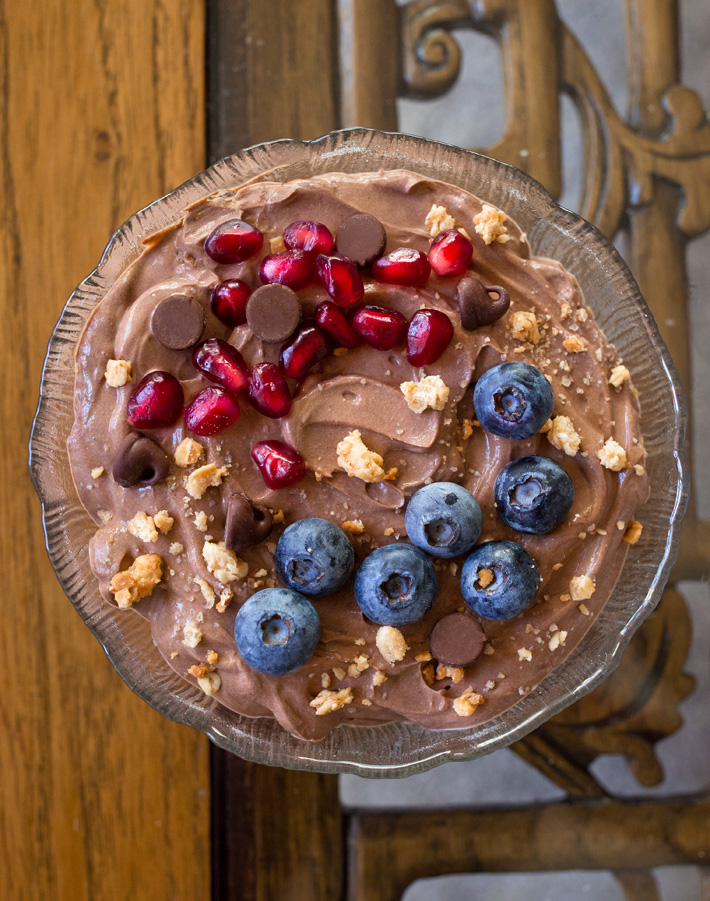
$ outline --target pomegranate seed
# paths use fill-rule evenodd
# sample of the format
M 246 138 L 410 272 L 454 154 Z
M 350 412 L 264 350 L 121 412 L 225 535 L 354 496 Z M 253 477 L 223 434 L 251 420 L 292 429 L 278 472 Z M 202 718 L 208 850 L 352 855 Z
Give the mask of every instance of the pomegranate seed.
M 317 324 L 331 336 L 338 346 L 352 349 L 362 344 L 362 339 L 351 327 L 340 308 L 331 301 L 324 301 L 316 307 L 315 316 Z
M 194 366 L 210 380 L 223 386 L 236 395 L 246 386 L 249 376 L 249 370 L 241 354 L 231 345 L 220 339 L 213 338 L 205 341 L 196 348 L 192 356 Z
M 225 264 L 240 263 L 250 258 L 261 249 L 263 242 L 263 235 L 258 229 L 248 223 L 241 220 L 229 220 L 216 227 L 205 241 L 204 248 L 208 256 L 218 263 Z
M 296 221 L 287 226 L 283 233 L 284 242 L 287 248 L 294 250 L 298 249 L 313 254 L 330 254 L 334 246 L 334 237 L 327 227 L 321 223 L 314 221 Z
M 162 371 L 153 371 L 143 378 L 130 396 L 127 406 L 127 420 L 134 428 L 157 428 L 174 424 L 182 412 L 184 401 L 183 389 L 179 381 L 172 374 Z
M 405 318 L 399 311 L 373 306 L 366 306 L 356 313 L 352 321 L 352 327 L 369 345 L 379 350 L 389 350 L 403 341 L 407 323 Z
M 372 273 L 375 280 L 381 283 L 413 287 L 422 287 L 426 282 L 430 274 L 430 267 L 429 262 L 425 254 L 412 248 L 403 247 L 395 250 L 376 260 L 372 266 Z
M 287 414 L 290 410 L 292 401 L 289 389 L 284 376 L 278 366 L 273 363 L 260 363 L 254 367 L 248 382 L 248 394 L 251 404 L 259 413 L 270 418 L 279 418 Z
M 189 431 L 200 436 L 210 436 L 222 430 L 239 419 L 240 411 L 237 398 L 222 387 L 211 386 L 198 393 L 185 410 L 185 422 Z
M 334 256 L 321 255 L 316 258 L 316 268 L 318 276 L 330 297 L 340 306 L 347 307 L 359 302 L 364 295 L 364 287 L 361 275 L 354 263 L 348 260 Z
M 428 260 L 435 273 L 441 276 L 461 276 L 466 272 L 471 262 L 473 254 L 473 246 L 470 240 L 455 229 L 449 229 L 441 232 L 433 241 L 429 251 Z
M 246 283 L 238 279 L 229 279 L 219 283 L 213 290 L 211 296 L 211 308 L 215 316 L 222 322 L 232 328 L 242 324 L 246 321 L 246 303 L 251 293 L 251 289 Z
M 291 288 L 295 291 L 302 289 L 312 282 L 315 274 L 313 261 L 311 255 L 301 250 L 289 250 L 265 256 L 260 265 L 259 276 L 262 283 L 278 283 Z
M 453 336 L 454 330 L 451 321 L 447 315 L 441 311 L 429 309 L 423 309 L 415 313 L 410 321 L 407 334 L 407 359 L 410 364 L 418 367 L 433 364 L 447 348 Z
M 315 322 L 307 320 L 301 324 L 293 338 L 281 350 L 279 361 L 279 365 L 286 376 L 297 380 L 303 378 L 310 369 L 329 355 L 331 350 L 331 343 L 328 336 Z
M 278 489 L 298 483 L 304 478 L 306 469 L 305 462 L 300 454 L 290 446 L 278 440 L 266 440 L 257 443 L 252 449 L 251 454 L 261 473 L 265 483 L 270 489 Z

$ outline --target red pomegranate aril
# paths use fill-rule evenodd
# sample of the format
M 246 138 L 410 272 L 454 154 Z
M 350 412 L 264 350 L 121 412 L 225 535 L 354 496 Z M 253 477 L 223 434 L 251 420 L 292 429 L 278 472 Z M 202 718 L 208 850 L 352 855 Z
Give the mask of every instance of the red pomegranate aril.
M 329 355 L 331 351 L 331 344 L 329 336 L 314 322 L 307 320 L 300 325 L 294 337 L 281 350 L 279 364 L 286 377 L 298 380 L 303 378 L 310 369 Z
M 283 374 L 277 365 L 273 363 L 259 363 L 253 369 L 247 387 L 250 403 L 259 413 L 270 418 L 279 418 L 285 415 L 290 411 L 292 400 L 288 385 Z
M 362 343 L 362 339 L 352 328 L 340 308 L 331 301 L 324 301 L 316 307 L 315 318 L 318 325 L 329 334 L 338 346 L 350 349 L 357 347 Z
M 184 416 L 187 429 L 194 434 L 205 437 L 210 436 L 222 430 L 239 419 L 240 410 L 237 398 L 225 389 L 217 386 L 210 386 L 197 394 L 190 404 L 186 407 Z
M 208 256 L 216 262 L 222 264 L 230 264 L 241 263 L 255 255 L 261 248 L 263 244 L 263 235 L 257 228 L 242 220 L 235 219 L 223 223 L 216 227 L 204 242 L 204 249 Z
M 447 315 L 441 311 L 430 309 L 423 309 L 414 314 L 411 319 L 408 327 L 406 344 L 407 352 L 407 359 L 410 364 L 418 367 L 432 364 L 437 361 L 448 346 L 453 336 L 454 330 L 451 321 Z
M 428 258 L 430 264 L 435 273 L 441 276 L 461 276 L 467 271 L 473 257 L 473 246 L 470 240 L 455 229 L 441 231 L 433 241 L 429 251 Z
M 311 254 L 298 250 L 289 250 L 265 256 L 260 265 L 259 272 L 260 279 L 263 284 L 278 283 L 289 287 L 295 291 L 301 290 L 312 282 L 315 274 L 314 264 Z
M 372 264 L 372 273 L 375 280 L 381 283 L 412 287 L 423 287 L 430 274 L 430 264 L 425 254 L 412 248 L 401 247 L 381 257 Z
M 284 242 L 287 248 L 294 250 L 301 250 L 314 255 L 331 253 L 334 246 L 334 237 L 328 228 L 321 223 L 314 221 L 296 221 L 287 226 L 283 233 Z
M 316 268 L 318 276 L 330 297 L 341 307 L 347 307 L 358 303 L 364 297 L 364 284 L 360 273 L 355 264 L 348 260 L 334 256 L 328 256 L 321 254 L 316 259 Z
M 192 356 L 194 366 L 210 380 L 219 384 L 236 395 L 245 388 L 249 377 L 249 369 L 242 356 L 233 346 L 220 339 L 212 338 L 205 341 L 196 348 Z
M 304 459 L 297 451 L 285 443 L 278 440 L 265 440 L 258 443 L 252 448 L 251 455 L 259 469 L 266 485 L 273 490 L 290 486 L 299 482 L 304 478 L 306 470 Z
M 352 319 L 352 327 L 369 345 L 379 350 L 390 350 L 403 341 L 407 324 L 405 317 L 399 311 L 373 306 L 367 306 L 359 310 Z
M 139 429 L 147 429 L 169 426 L 175 423 L 182 413 L 184 402 L 184 395 L 181 383 L 172 374 L 162 371 L 153 371 L 145 376 L 130 395 L 127 406 L 127 419 L 130 425 Z
M 213 290 L 211 296 L 211 309 L 215 316 L 222 322 L 232 328 L 242 324 L 246 321 L 246 304 L 252 289 L 244 282 L 239 279 L 229 279 L 219 283 Z

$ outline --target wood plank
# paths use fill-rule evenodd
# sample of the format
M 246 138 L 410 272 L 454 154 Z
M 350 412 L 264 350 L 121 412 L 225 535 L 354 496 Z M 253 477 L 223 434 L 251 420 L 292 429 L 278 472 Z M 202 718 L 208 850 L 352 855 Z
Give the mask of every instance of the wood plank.
M 197 733 L 167 721 L 126 689 L 60 589 L 45 554 L 37 501 L 27 473 L 26 441 L 36 404 L 41 366 L 50 332 L 71 289 L 94 267 L 111 232 L 131 213 L 202 169 L 204 154 L 203 4 L 189 0 L 49 3 L 31 0 L 18 4 L 0 0 L 0 129 L 2 133 L 3 202 L 0 208 L 0 277 L 3 326 L 1 418 L 4 438 L 0 448 L 3 611 L 0 646 L 3 662 L 2 737 L 6 760 L 0 774 L 0 805 L 6 817 L 0 833 L 0 862 L 4 897 L 45 899 L 204 898 L 209 892 L 207 740 Z

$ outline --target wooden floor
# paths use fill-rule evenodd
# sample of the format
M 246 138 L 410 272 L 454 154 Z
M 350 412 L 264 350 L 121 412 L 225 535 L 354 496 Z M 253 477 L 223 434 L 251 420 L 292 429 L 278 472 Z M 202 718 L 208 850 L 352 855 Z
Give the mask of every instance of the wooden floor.
M 2 201 L 0 205 L 0 273 L 2 389 L 0 393 L 2 532 L 2 619 L 0 647 L 3 674 L 0 785 L 0 896 L 9 899 L 209 899 L 209 742 L 198 733 L 172 723 L 147 707 L 124 686 L 60 589 L 44 550 L 38 503 L 27 473 L 27 445 L 47 340 L 68 294 L 96 263 L 109 237 L 128 215 L 204 168 L 204 13 L 202 3 L 191 0 L 120 0 L 49 0 L 1 1 L 0 6 L 0 109 Z

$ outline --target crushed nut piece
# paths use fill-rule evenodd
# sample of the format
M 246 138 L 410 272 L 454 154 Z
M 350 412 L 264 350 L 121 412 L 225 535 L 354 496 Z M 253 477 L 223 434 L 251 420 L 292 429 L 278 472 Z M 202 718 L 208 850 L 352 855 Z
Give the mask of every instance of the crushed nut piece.
M 171 554 L 177 556 L 181 555 L 184 551 L 184 545 L 179 542 L 173 542 L 170 546 L 169 550 Z
M 454 700 L 453 705 L 454 710 L 458 716 L 463 717 L 471 716 L 480 705 L 484 703 L 484 698 L 470 687 L 465 690 L 461 696 Z
M 131 534 L 145 542 L 153 542 L 157 540 L 159 535 L 156 529 L 153 517 L 143 512 L 137 512 L 133 518 L 126 523 L 128 530 Z
M 201 641 L 205 634 L 195 621 L 188 621 L 183 628 L 183 637 L 182 644 L 188 647 L 195 648 Z
M 601 449 L 596 454 L 605 468 L 617 472 L 624 468 L 627 460 L 625 449 L 617 442 L 613 438 L 609 438 Z
M 353 534 L 360 534 L 364 532 L 364 526 L 361 520 L 348 520 L 342 523 L 341 522 L 341 527 L 345 532 L 349 532 Z
M 283 252 L 287 249 L 282 235 L 278 235 L 269 239 L 270 251 L 272 254 L 276 253 Z
M 400 630 L 391 626 L 383 626 L 378 629 L 376 637 L 376 645 L 385 661 L 391 665 L 402 660 L 409 648 Z
M 623 536 L 623 540 L 630 545 L 636 544 L 642 534 L 643 526 L 639 521 L 633 520 L 629 524 L 628 528 Z
M 583 615 L 587 616 L 591 615 L 589 610 L 583 602 L 578 605 L 578 609 Z
M 215 543 L 207 540 L 203 544 L 202 554 L 208 569 L 222 584 L 227 584 L 238 579 L 245 579 L 248 573 L 248 564 L 236 556 L 235 552 L 226 548 L 224 542 Z
M 532 660 L 532 654 L 530 650 L 525 648 L 519 648 L 517 652 L 520 661 L 524 660 L 528 661 L 528 662 Z
M 366 482 L 370 483 L 382 480 L 385 474 L 383 467 L 383 458 L 375 452 L 368 449 L 362 440 L 360 430 L 352 430 L 337 446 L 337 464 L 347 472 L 350 477 L 356 477 Z
M 364 706 L 372 706 L 372 701 L 366 698 L 361 699 L 361 704 Z
M 357 638 L 354 643 L 358 646 L 363 646 L 366 644 L 366 640 L 363 638 Z
M 196 499 L 201 499 L 204 494 L 209 487 L 220 487 L 222 479 L 227 473 L 226 468 L 219 468 L 213 463 L 208 463 L 195 470 L 186 478 L 185 483 L 186 489 L 189 495 Z
M 99 466 L 92 469 L 91 474 L 92 479 L 97 479 L 101 477 L 105 473 L 105 469 L 103 466 Z
M 103 523 L 106 524 L 112 520 L 113 515 L 110 511 L 104 510 L 98 510 L 97 514 Z
M 190 466 L 197 462 L 201 457 L 204 451 L 203 446 L 190 437 L 186 437 L 178 446 L 175 451 L 174 458 L 177 465 L 183 468 Z
M 536 345 L 541 341 L 541 335 L 538 327 L 537 318 L 534 312 L 530 311 L 517 311 L 512 313 L 510 319 L 512 336 L 519 341 L 525 341 L 530 343 Z
M 377 687 L 387 681 L 387 675 L 382 671 L 376 670 L 373 675 L 372 682 L 373 687 Z
M 437 681 L 449 678 L 456 684 L 462 680 L 464 676 L 464 669 L 460 667 L 445 665 L 447 664 L 438 664 L 435 673 L 435 678 Z
M 310 702 L 310 706 L 316 708 L 316 716 L 324 715 L 338 710 L 353 702 L 352 690 L 349 686 L 338 691 L 324 689 Z
M 174 521 L 173 517 L 170 516 L 167 510 L 158 511 L 153 518 L 155 526 L 162 534 L 168 534 L 172 528 Z
M 484 203 L 482 207 L 482 211 L 473 218 L 476 233 L 480 235 L 484 243 L 488 245 L 496 241 L 500 243 L 505 243 L 510 240 L 507 228 L 504 224 L 508 217 L 504 212 Z
M 132 370 L 132 362 L 124 360 L 116 360 L 110 359 L 107 363 L 106 369 L 104 375 L 107 385 L 118 388 L 124 386 L 131 380 Z
M 418 382 L 406 381 L 399 384 L 409 409 L 418 414 L 423 412 L 428 408 L 440 411 L 444 409 L 449 396 L 450 391 L 439 375 L 431 375 L 423 378 Z
M 197 678 L 198 685 L 206 696 L 211 696 L 218 691 L 221 687 L 222 682 L 221 678 L 217 672 L 209 672 L 205 675 Z
M 205 511 L 198 511 L 195 515 L 194 520 L 194 524 L 197 529 L 202 532 L 206 532 L 208 527 L 207 515 Z
M 333 667 L 333 673 L 336 680 L 341 681 L 346 678 L 347 674 L 343 668 L 339 667 Z
M 455 221 L 444 206 L 433 204 L 425 219 L 425 224 L 432 238 L 436 237 L 441 231 L 449 230 L 455 228 Z
M 208 609 L 211 609 L 215 603 L 215 593 L 213 588 L 205 579 L 198 577 L 194 577 L 193 581 L 199 587 L 205 601 Z
M 563 415 L 557 415 L 551 421 L 551 425 L 547 435 L 548 441 L 554 446 L 563 451 L 570 456 L 575 456 L 579 450 L 581 442 L 580 436 L 577 432 L 570 418 Z
M 611 385 L 616 388 L 620 388 L 624 383 L 630 379 L 630 373 L 627 367 L 621 364 L 619 364 L 612 369 L 608 382 Z
M 326 689 L 330 687 L 332 681 L 329 673 L 323 672 L 321 675 L 321 686 Z
M 635 464 L 634 467 L 634 471 L 637 476 L 641 476 L 644 475 L 645 471 L 644 467 L 640 464 Z
M 110 583 L 110 590 L 114 595 L 118 607 L 127 608 L 142 598 L 150 595 L 157 584 L 162 580 L 162 558 L 154 553 L 137 557 L 128 569 L 115 574 Z
M 581 336 L 577 335 L 572 335 L 563 340 L 563 346 L 568 353 L 579 353 L 587 351 L 589 344 L 588 340 Z
M 594 582 L 590 576 L 586 575 L 573 577 L 570 582 L 570 596 L 573 601 L 582 601 L 590 598 L 595 590 L 595 586 Z

